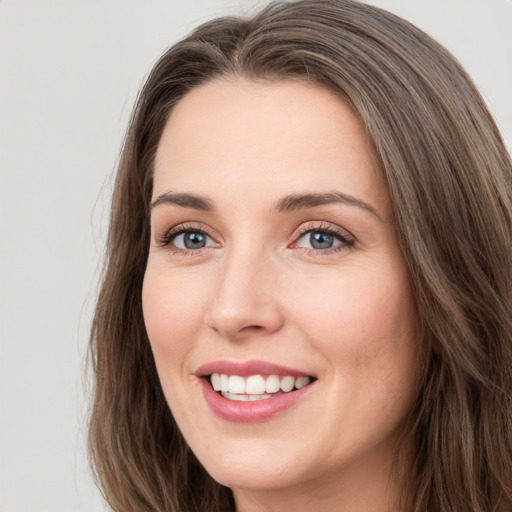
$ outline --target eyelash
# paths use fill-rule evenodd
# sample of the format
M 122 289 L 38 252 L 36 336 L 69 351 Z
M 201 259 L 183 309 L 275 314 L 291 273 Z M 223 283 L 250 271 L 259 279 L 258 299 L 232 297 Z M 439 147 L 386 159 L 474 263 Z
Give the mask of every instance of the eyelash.
M 322 255 L 328 255 L 352 248 L 355 244 L 355 240 L 353 236 L 345 230 L 326 224 L 315 225 L 310 223 L 302 226 L 297 233 L 294 241 L 291 247 L 297 249 L 302 249 L 306 254 L 314 256 Z M 191 256 L 198 254 L 199 249 L 192 249 L 184 250 L 173 245 L 172 241 L 180 235 L 188 233 L 200 233 L 212 239 L 214 238 L 203 228 L 197 225 L 184 223 L 174 227 L 159 239 L 159 245 L 174 253 L 183 254 Z M 327 233 L 328 234 L 340 240 L 340 244 L 328 249 L 318 249 L 295 246 L 301 238 L 310 233 Z
M 342 242 L 338 245 L 327 249 L 319 249 L 295 247 L 307 252 L 305 253 L 312 256 L 317 256 L 319 255 L 324 256 L 328 255 L 352 248 L 355 244 L 355 238 L 347 231 L 338 227 L 328 224 L 321 223 L 320 225 L 315 225 L 312 223 L 302 225 L 296 236 L 296 240 L 291 246 L 296 245 L 301 238 L 310 233 L 324 233 L 333 236 Z
M 160 238 L 159 243 L 160 246 L 165 248 L 171 252 L 191 256 L 198 254 L 198 250 L 189 249 L 185 250 L 179 248 L 173 245 L 172 241 L 180 235 L 188 233 L 200 233 L 212 239 L 213 238 L 208 232 L 198 225 L 182 223 L 176 226 L 167 232 L 164 236 Z

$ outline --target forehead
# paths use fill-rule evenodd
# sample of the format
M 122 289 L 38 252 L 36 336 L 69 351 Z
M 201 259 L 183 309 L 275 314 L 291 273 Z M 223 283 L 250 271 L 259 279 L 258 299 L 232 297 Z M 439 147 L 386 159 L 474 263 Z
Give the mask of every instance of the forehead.
M 179 101 L 170 116 L 162 134 L 155 160 L 154 197 L 170 190 L 193 192 L 206 196 L 233 197 L 234 192 L 275 201 L 284 193 L 322 192 L 336 190 L 372 201 L 381 209 L 387 209 L 387 188 L 363 124 L 345 101 L 333 93 L 317 86 L 290 81 L 268 82 L 254 82 L 246 80 L 215 80 L 195 88 Z

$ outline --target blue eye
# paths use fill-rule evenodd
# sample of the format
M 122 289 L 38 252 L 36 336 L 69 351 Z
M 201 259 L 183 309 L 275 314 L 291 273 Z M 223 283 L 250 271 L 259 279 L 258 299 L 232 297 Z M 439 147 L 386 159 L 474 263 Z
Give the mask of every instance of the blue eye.
M 310 248 L 320 250 L 330 249 L 339 245 L 343 242 L 337 237 L 328 233 L 321 231 L 312 231 L 302 236 L 297 243 L 297 246 L 302 247 Z
M 311 228 L 305 225 L 303 233 L 294 244 L 294 247 L 304 248 L 327 253 L 331 251 L 341 250 L 345 248 L 352 247 L 354 244 L 354 238 L 347 232 L 345 230 L 337 229 L 329 225 L 327 226 L 316 226 Z
M 333 247 L 335 242 L 335 238 L 331 235 L 325 233 L 318 232 L 314 233 L 309 233 L 309 242 L 312 247 L 316 249 L 327 249 Z
M 210 237 L 204 233 L 199 231 L 185 231 L 187 232 L 182 232 L 172 237 L 170 241 L 176 248 L 184 250 L 195 250 L 214 245 L 214 244 Z

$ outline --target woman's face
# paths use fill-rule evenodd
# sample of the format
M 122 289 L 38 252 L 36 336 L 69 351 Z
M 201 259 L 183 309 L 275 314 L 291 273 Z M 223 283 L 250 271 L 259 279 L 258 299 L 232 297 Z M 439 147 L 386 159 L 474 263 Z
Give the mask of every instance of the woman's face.
M 363 126 L 349 106 L 335 94 L 314 86 L 289 81 L 258 82 L 216 80 L 192 90 L 178 103 L 166 125 L 156 155 L 151 217 L 151 241 L 143 291 L 144 318 L 164 393 L 178 425 L 194 453 L 214 478 L 235 490 L 235 496 L 307 488 L 313 493 L 330 482 L 338 489 L 377 496 L 386 487 L 399 424 L 409 410 L 416 393 L 417 345 L 415 308 L 406 266 L 398 245 L 387 188 Z

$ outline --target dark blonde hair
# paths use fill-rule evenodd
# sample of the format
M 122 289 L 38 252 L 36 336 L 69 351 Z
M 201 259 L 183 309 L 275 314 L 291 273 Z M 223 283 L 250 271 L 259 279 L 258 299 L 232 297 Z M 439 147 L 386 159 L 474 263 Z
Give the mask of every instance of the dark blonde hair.
M 122 152 L 114 192 L 105 269 L 91 335 L 91 352 L 96 384 L 90 427 L 90 455 L 105 497 L 115 511 L 201 512 L 235 510 L 231 491 L 214 481 L 191 453 L 173 419 L 160 387 L 142 316 L 141 292 L 149 244 L 148 209 L 152 191 L 152 164 L 162 131 L 173 106 L 192 88 L 221 76 L 273 81 L 287 79 L 315 84 L 334 92 L 350 103 L 363 122 L 373 143 L 389 187 L 400 241 L 413 283 L 422 332 L 419 342 L 424 358 L 422 384 L 409 417 L 404 421 L 401 446 L 413 446 L 414 458 L 403 490 L 412 511 L 510 511 L 512 507 L 512 165 L 498 130 L 469 77 L 451 55 L 422 31 L 386 11 L 350 0 L 301 0 L 291 3 L 273 2 L 251 19 L 228 17 L 207 22 L 164 54 L 149 75 L 136 104 Z

